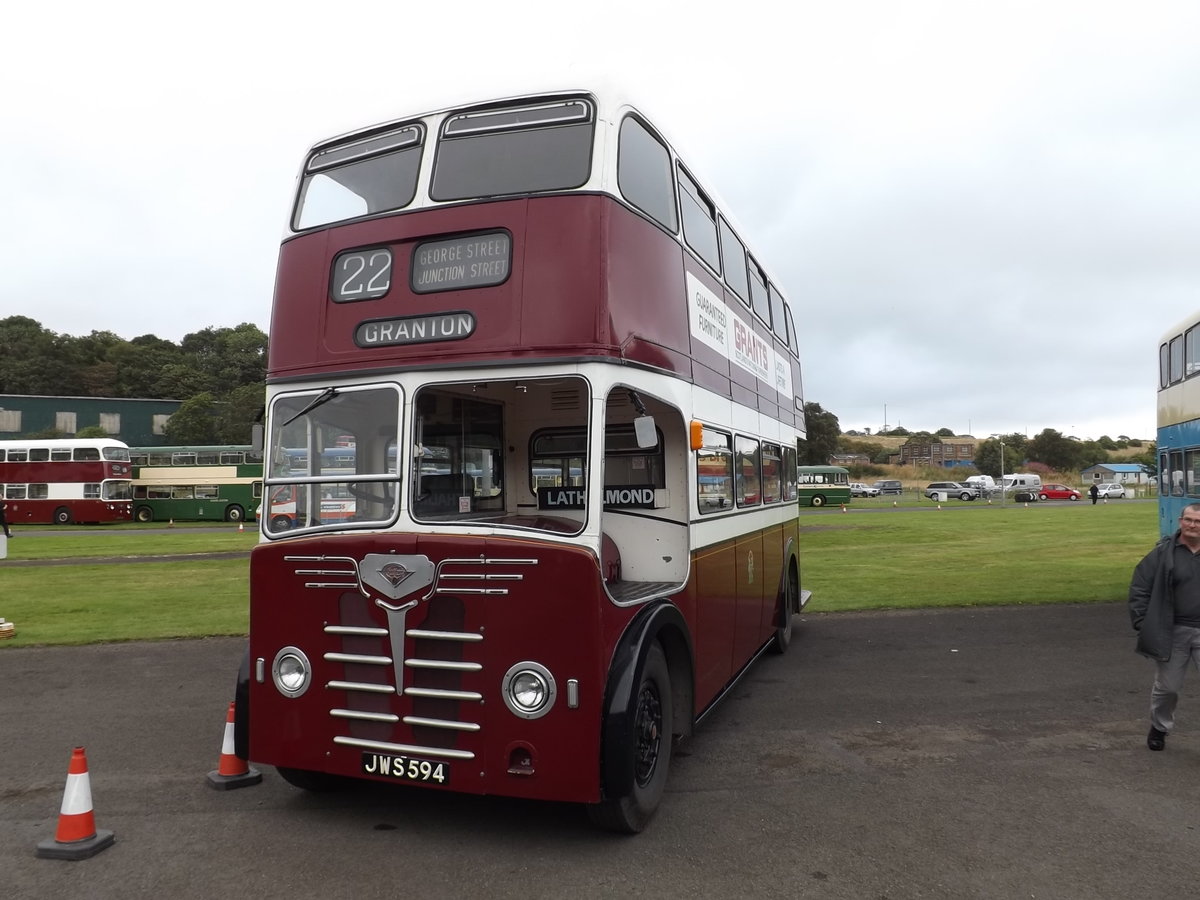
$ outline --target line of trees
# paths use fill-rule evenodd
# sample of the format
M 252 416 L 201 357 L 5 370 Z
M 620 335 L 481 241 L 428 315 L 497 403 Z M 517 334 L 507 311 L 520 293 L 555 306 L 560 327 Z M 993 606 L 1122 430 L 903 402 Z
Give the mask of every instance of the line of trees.
M 1110 462 L 1111 451 L 1142 446 L 1142 442 L 1122 435 L 1116 441 L 1106 435 L 1094 441 L 1082 441 L 1062 434 L 1054 429 L 1048 428 L 1031 438 L 1019 433 L 983 440 L 976 445 L 975 466 L 982 473 L 998 477 L 1001 470 L 1001 442 L 1003 446 L 1003 472 L 1012 473 L 1032 463 L 1056 472 L 1077 472 L 1090 466 Z M 880 464 L 887 463 L 895 450 L 862 436 L 841 433 L 837 416 L 823 409 L 819 403 L 808 402 L 805 406 L 808 439 L 801 443 L 802 463 L 810 465 L 823 465 L 835 454 L 861 454 Z M 1153 469 L 1157 465 L 1155 448 L 1152 444 L 1135 457 L 1122 456 L 1122 461 L 1143 464 Z M 902 432 L 911 439 L 937 441 L 954 434 L 944 427 L 936 432 Z
M 171 444 L 249 443 L 251 426 L 264 404 L 267 335 L 254 324 L 244 323 L 232 328 L 208 328 L 186 335 L 178 344 L 149 334 L 126 340 L 109 331 L 95 331 L 81 337 L 55 333 L 28 316 L 11 316 L 0 320 L 0 394 L 171 399 L 183 400 L 180 410 L 166 423 L 166 438 Z

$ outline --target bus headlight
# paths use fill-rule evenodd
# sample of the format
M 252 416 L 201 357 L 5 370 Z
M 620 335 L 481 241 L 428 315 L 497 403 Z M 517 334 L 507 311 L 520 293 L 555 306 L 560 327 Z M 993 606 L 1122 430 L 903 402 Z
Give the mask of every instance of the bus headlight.
M 275 686 L 285 697 L 296 698 L 305 693 L 312 681 L 312 670 L 308 657 L 298 648 L 289 645 L 278 652 L 272 664 L 272 676 Z
M 547 668 L 535 662 L 525 661 L 516 664 L 507 671 L 502 682 L 502 695 L 507 706 L 513 714 L 526 719 L 535 719 L 545 715 L 553 707 L 557 693 L 555 680 Z

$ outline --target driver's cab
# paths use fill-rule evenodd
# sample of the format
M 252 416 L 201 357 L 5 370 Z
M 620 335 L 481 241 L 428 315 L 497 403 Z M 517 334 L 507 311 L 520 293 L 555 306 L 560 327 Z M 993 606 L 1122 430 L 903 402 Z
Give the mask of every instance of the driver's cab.
M 286 532 L 359 528 L 472 531 L 502 529 L 539 532 L 550 539 L 591 546 L 601 557 L 605 580 L 614 596 L 644 592 L 644 585 L 681 585 L 688 573 L 688 428 L 678 407 L 630 384 L 614 383 L 604 388 L 577 374 L 490 378 L 417 386 L 408 398 L 397 384 L 332 387 L 277 395 L 271 407 L 271 508 L 263 530 L 271 538 Z

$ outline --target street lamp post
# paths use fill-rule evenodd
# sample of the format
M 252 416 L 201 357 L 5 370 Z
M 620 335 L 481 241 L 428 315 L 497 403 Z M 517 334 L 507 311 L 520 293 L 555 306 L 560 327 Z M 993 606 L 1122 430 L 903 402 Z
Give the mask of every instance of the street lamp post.
M 1000 490 L 1001 505 L 1003 505 L 1005 493 L 1004 488 L 1004 443 L 1000 434 L 993 434 L 990 436 L 998 440 L 1000 456 L 999 458 Z

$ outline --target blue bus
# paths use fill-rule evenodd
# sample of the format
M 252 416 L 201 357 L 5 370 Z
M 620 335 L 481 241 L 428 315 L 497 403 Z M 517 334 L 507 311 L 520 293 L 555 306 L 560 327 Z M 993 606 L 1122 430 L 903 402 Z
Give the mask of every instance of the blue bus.
M 1191 503 L 1200 503 L 1200 313 L 1196 313 L 1165 333 L 1159 344 L 1159 380 L 1157 396 L 1157 436 L 1159 515 L 1160 533 L 1165 536 L 1174 532 L 1183 507 Z

